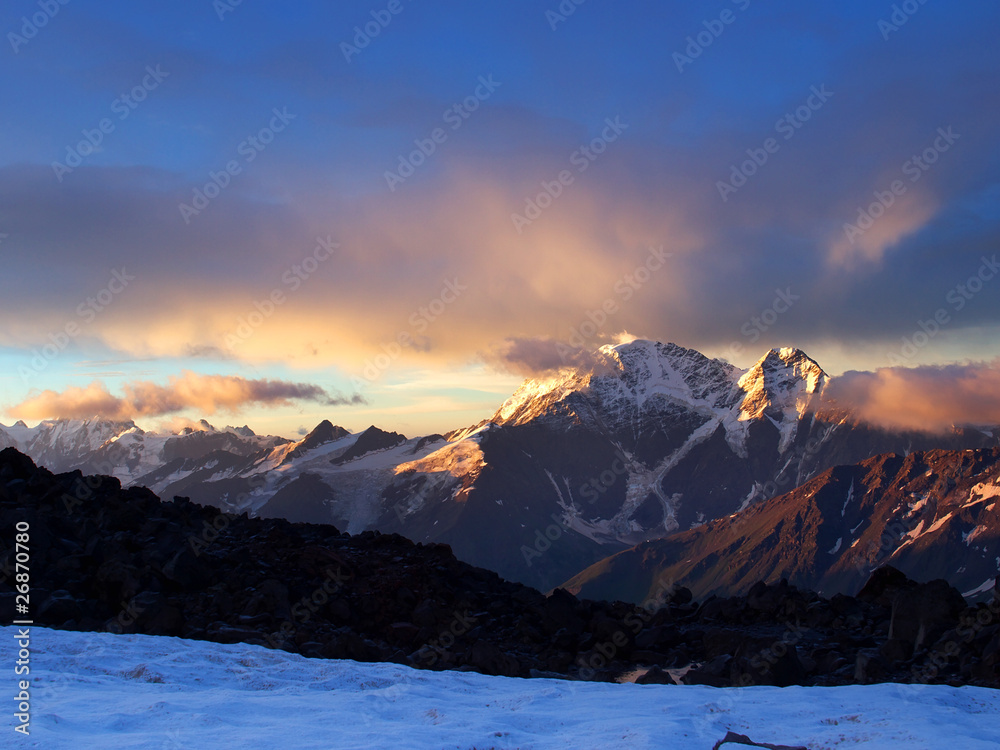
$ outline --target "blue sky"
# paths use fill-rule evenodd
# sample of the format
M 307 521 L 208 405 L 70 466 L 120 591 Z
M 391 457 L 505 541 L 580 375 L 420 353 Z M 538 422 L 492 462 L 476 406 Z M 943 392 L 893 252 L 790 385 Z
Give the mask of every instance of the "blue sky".
M 532 2 L 239 3 L 16 2 L 0 11 L 0 95 L 5 103 L 0 144 L 0 379 L 0 419 L 78 416 L 107 393 L 144 425 L 176 417 L 242 424 L 288 436 L 325 418 L 359 430 L 372 423 L 413 434 L 460 427 L 488 415 L 525 377 L 560 364 L 554 352 L 610 301 L 615 311 L 581 342 L 590 349 L 626 335 L 672 341 L 748 366 L 772 346 L 801 346 L 831 372 L 996 360 L 999 308 L 988 262 L 999 249 L 1000 152 L 995 37 L 1000 9 L 988 4 L 900 3 L 814 4 L 745 0 L 687 5 Z M 78 310 L 122 272 L 135 278 L 91 315 Z M 625 298 L 617 289 L 646 264 L 652 247 L 669 257 Z M 152 405 L 122 395 L 150 391 L 135 384 L 154 384 L 178 396 Z M 982 286 L 960 308 L 947 298 L 978 274 Z M 949 320 L 923 343 L 920 326 L 944 308 Z M 42 351 L 72 322 L 80 327 L 51 358 Z M 363 48 L 343 53 L 366 23 L 380 28 Z M 284 300 L 269 314 L 250 320 L 274 291 Z M 337 245 L 335 252 L 315 251 L 322 238 Z M 199 385 L 181 398 L 182 383 Z

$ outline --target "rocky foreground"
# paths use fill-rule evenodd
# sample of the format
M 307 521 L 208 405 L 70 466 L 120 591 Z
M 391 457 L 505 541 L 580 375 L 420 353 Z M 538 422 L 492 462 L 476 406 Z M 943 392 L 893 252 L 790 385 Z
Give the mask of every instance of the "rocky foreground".
M 122 489 L 117 479 L 71 473 L 54 475 L 11 448 L 0 452 L 0 522 L 5 544 L 0 560 L 0 605 L 12 615 L 15 595 L 13 532 L 17 521 L 30 523 L 31 614 L 36 623 L 63 629 L 171 635 L 211 641 L 261 644 L 313 657 L 395 662 L 421 668 L 470 670 L 494 675 L 562 677 L 611 681 L 640 673 L 639 681 L 716 685 L 836 685 L 883 682 L 970 684 L 1000 688 L 1000 595 L 972 607 L 943 580 L 917 585 L 892 568 L 880 568 L 856 597 L 822 598 L 783 583 L 754 585 L 745 596 L 694 602 L 689 590 L 664 583 L 643 605 L 580 600 L 559 589 L 550 596 L 457 561 L 446 545 L 416 545 L 402 537 L 371 532 L 352 537 L 332 527 L 234 516 L 178 498 L 164 503 L 146 489 Z

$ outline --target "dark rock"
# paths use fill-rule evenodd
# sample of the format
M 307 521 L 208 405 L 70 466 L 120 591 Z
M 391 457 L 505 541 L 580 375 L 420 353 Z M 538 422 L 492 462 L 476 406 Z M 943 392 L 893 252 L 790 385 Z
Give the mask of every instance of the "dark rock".
M 732 658 L 728 655 L 722 655 L 706 663 L 687 672 L 682 679 L 683 683 L 689 685 L 705 685 L 715 687 L 727 687 L 731 684 L 729 677 L 729 668 Z
M 521 670 L 517 659 L 501 652 L 495 645 L 481 639 L 475 642 L 465 655 L 465 663 L 486 674 L 513 677 L 519 676 Z
M 935 642 L 942 633 L 958 624 L 959 615 L 966 607 L 965 601 L 959 592 L 941 579 L 923 584 L 914 584 L 898 590 L 892 603 L 892 621 L 889 633 L 890 639 L 900 639 L 913 644 L 918 649 L 927 644 Z
M 913 656 L 914 646 L 913 642 L 899 638 L 890 638 L 883 643 L 879 648 L 879 652 L 886 661 L 891 664 L 908 661 Z
M 872 684 L 885 681 L 888 675 L 888 668 L 876 649 L 862 649 L 858 653 L 856 658 L 854 676 L 855 681 L 861 684 Z
M 83 608 L 73 595 L 64 590 L 54 591 L 38 607 L 37 616 L 40 620 L 58 623 L 63 623 L 70 620 L 75 620 L 81 617 L 83 613 Z
M 636 679 L 636 684 L 647 685 L 674 685 L 678 684 L 670 674 L 657 666 L 655 666 Z
M 731 667 L 731 683 L 735 686 L 766 685 L 781 687 L 804 684 L 806 671 L 799 658 L 796 646 L 781 640 L 765 644 L 743 644 L 735 654 Z

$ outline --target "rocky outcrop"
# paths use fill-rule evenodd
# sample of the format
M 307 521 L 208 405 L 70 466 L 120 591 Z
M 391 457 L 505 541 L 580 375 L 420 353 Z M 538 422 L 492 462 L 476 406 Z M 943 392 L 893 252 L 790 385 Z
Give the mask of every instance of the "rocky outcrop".
M 1000 686 L 1000 597 L 971 607 L 943 582 L 915 583 L 893 570 L 880 571 L 858 597 L 836 596 L 828 600 L 783 582 L 755 585 L 743 596 L 694 602 L 689 589 L 663 585 L 640 605 L 581 600 L 561 589 L 548 596 L 456 560 L 448 546 L 415 544 L 399 536 L 368 532 L 352 537 L 332 527 L 227 515 L 181 498 L 163 502 L 144 488 L 122 489 L 117 479 L 69 473 L 54 476 L 11 448 L 0 452 L 0 525 L 7 530 L 24 521 L 30 525 L 31 615 L 37 624 L 66 629 L 145 633 L 217 641 L 261 644 L 313 657 L 395 662 L 420 668 L 472 670 L 487 674 L 605 680 L 644 674 L 643 681 L 720 685 L 848 684 L 881 680 Z M 0 552 L 0 607 L 11 615 L 15 601 L 13 547 Z

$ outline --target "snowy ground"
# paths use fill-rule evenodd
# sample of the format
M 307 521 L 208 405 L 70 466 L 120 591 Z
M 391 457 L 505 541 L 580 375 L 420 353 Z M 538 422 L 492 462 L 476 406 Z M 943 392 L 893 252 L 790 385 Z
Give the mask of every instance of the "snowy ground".
M 10 708 L 14 694 L 15 628 L 0 628 L 0 657 L 3 665 L 8 717 L 0 747 L 188 750 L 194 748 L 384 748 L 525 749 L 710 748 L 731 729 L 759 741 L 811 748 L 940 748 L 971 750 L 1000 747 L 1000 691 L 972 688 L 881 686 L 861 687 L 718 690 L 700 687 L 617 685 L 483 677 L 477 674 L 416 671 L 394 665 L 315 660 L 253 646 L 227 646 L 172 638 L 62 632 L 33 627 L 31 634 L 32 721 L 30 738 L 14 733 Z

